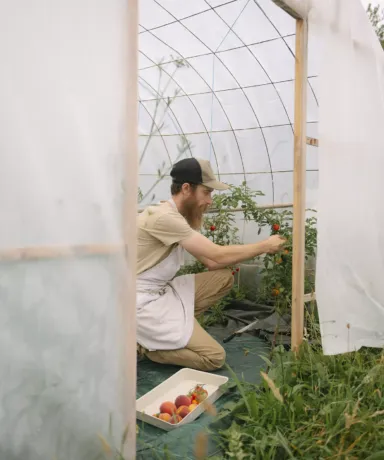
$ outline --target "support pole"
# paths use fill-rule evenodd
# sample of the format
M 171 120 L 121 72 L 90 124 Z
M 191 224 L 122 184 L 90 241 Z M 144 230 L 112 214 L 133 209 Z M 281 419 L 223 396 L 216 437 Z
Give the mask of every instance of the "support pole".
M 138 32 L 139 11 L 138 0 L 127 0 L 125 22 L 127 31 L 124 61 L 125 67 L 124 71 L 126 90 L 126 117 L 125 142 L 123 154 L 123 189 L 122 212 L 122 230 L 125 252 L 124 267 L 121 271 L 120 288 L 120 315 L 121 321 L 120 332 L 121 362 L 120 360 L 121 380 L 120 394 L 122 399 L 122 414 L 125 425 L 124 438 L 124 454 L 122 458 L 132 460 L 136 459 L 136 413 L 135 409 L 136 401 L 136 364 L 137 360 L 136 333 L 136 276 L 137 254 L 137 232 L 136 228 L 138 177 Z
M 306 20 L 301 19 L 297 19 L 296 32 L 295 91 L 294 147 L 294 189 L 293 212 L 293 250 L 292 273 L 292 333 L 291 340 L 292 350 L 296 351 L 303 341 L 304 319 L 304 276 L 305 254 L 305 206 L 306 198 L 305 194 L 306 190 L 306 111 L 308 39 L 308 25 Z

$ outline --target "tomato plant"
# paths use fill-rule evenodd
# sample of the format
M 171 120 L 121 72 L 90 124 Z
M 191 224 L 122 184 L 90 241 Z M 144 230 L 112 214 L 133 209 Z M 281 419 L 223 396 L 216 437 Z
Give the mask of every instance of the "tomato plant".
M 239 231 L 236 225 L 234 209 L 241 209 L 244 220 L 248 222 L 255 222 L 259 228 L 258 233 L 260 234 L 263 228 L 268 228 L 271 235 L 282 235 L 287 241 L 283 252 L 275 255 L 265 255 L 258 257 L 262 264 L 262 280 L 256 294 L 251 297 L 258 302 L 273 303 L 279 311 L 284 311 L 290 307 L 292 299 L 292 259 L 293 213 L 289 210 L 279 211 L 275 209 L 259 209 L 255 198 L 264 194 L 259 191 L 252 191 L 245 182 L 239 186 L 232 186 L 228 192 L 215 195 L 213 199 L 212 209 L 216 211 L 205 216 L 202 233 L 217 244 L 222 245 L 240 244 Z M 317 240 L 316 217 L 308 217 L 306 223 L 305 259 L 308 260 L 315 256 Z M 198 273 L 206 270 L 204 265 L 198 261 L 182 268 L 179 274 Z M 242 298 L 246 295 L 237 284 L 237 275 L 238 267 L 230 266 L 232 273 L 235 277 L 235 287 L 230 297 Z M 305 279 L 305 293 L 313 291 L 314 283 L 313 278 L 307 271 Z
M 292 211 L 284 211 L 279 213 L 275 211 L 266 218 L 270 221 L 271 234 L 279 234 L 287 240 L 284 250 L 280 253 L 273 255 L 268 254 L 263 257 L 263 268 L 261 272 L 263 276 L 257 298 L 258 301 L 265 302 L 273 302 L 281 311 L 291 306 L 292 296 L 292 272 L 293 228 L 292 224 L 293 220 L 293 215 Z M 305 225 L 305 260 L 308 261 L 315 256 L 317 241 L 316 217 L 307 217 Z M 308 270 L 305 277 L 305 292 L 308 293 L 314 289 L 314 281 Z M 269 225 L 264 222 L 263 225 Z M 275 223 L 278 219 L 278 224 Z

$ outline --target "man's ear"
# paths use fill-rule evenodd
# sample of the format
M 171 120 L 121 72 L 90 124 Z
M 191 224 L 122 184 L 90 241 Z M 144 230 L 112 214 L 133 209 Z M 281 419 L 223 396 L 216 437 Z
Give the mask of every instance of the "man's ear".
M 184 183 L 181 190 L 184 195 L 189 195 L 191 191 L 191 187 L 190 184 L 186 183 Z

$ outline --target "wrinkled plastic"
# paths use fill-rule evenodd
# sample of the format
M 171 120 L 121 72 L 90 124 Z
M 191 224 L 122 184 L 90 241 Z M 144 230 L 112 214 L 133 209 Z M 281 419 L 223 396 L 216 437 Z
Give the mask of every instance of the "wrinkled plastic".
M 341 0 L 337 2 L 320 0 L 310 13 L 310 25 L 323 41 L 323 56 L 320 66 L 319 93 L 320 104 L 319 119 L 319 168 L 318 213 L 318 247 L 316 281 L 316 289 L 324 354 L 336 354 L 357 350 L 364 346 L 373 347 L 384 347 L 384 208 L 382 204 L 382 176 L 384 168 L 383 128 L 384 112 L 384 54 L 359 0 Z
M 124 130 L 126 125 L 126 2 L 121 0 L 101 1 L 70 0 L 65 2 L 20 0 L 16 2 L 0 2 L 0 251 L 15 255 L 18 248 L 72 247 L 78 245 L 116 245 L 122 241 L 122 163 L 127 150 Z M 131 309 L 131 321 L 123 325 L 120 312 L 122 284 L 131 276 L 124 257 L 120 254 L 0 261 L 0 459 L 5 460 L 94 460 L 102 458 L 105 449 L 98 435 L 103 436 L 113 449 L 119 448 L 127 420 L 132 423 L 131 432 L 135 430 L 134 420 L 136 346 L 134 332 L 135 308 Z M 132 357 L 127 378 L 124 369 L 125 343 L 131 340 Z M 127 403 L 122 395 L 122 386 L 129 399 L 131 418 L 123 410 Z M 132 221 L 135 217 L 135 208 L 131 207 Z

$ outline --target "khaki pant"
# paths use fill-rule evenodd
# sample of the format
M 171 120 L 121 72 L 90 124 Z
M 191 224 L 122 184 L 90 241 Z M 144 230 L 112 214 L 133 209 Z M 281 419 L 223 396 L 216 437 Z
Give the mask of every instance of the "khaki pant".
M 211 371 L 219 369 L 224 365 L 226 357 L 225 351 L 221 345 L 217 342 L 201 327 L 196 318 L 219 300 L 229 293 L 233 285 L 234 280 L 231 272 L 227 269 L 223 269 L 201 273 L 195 275 L 195 312 L 194 327 L 192 335 L 186 347 L 182 349 L 162 351 L 154 351 L 150 352 L 139 347 L 141 352 L 151 360 L 157 363 L 179 365 L 179 366 L 192 368 L 204 371 Z

